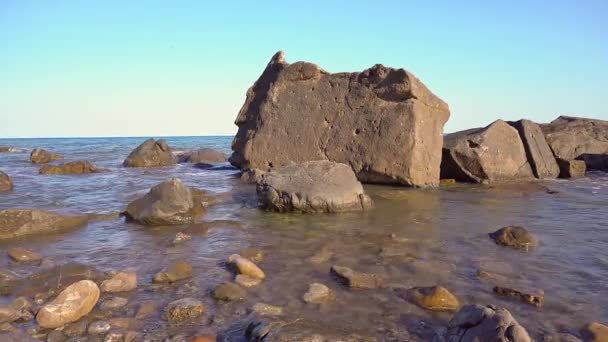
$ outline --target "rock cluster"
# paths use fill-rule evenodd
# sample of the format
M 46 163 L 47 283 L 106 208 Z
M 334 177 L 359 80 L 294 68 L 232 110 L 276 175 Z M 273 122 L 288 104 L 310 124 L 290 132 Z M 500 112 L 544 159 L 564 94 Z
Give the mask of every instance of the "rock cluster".
M 466 305 L 459 310 L 454 316 L 450 322 L 444 340 L 448 342 L 461 342 L 494 341 L 530 342 L 532 341 L 526 330 L 516 321 L 508 310 L 492 306 L 470 305 Z

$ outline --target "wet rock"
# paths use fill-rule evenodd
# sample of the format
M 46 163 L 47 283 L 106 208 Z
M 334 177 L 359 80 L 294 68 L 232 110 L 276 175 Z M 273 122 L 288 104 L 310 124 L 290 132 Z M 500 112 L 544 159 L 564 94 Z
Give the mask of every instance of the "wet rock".
M 540 126 L 532 121 L 523 119 L 515 122 L 509 122 L 509 124 L 517 130 L 524 145 L 528 162 L 529 162 L 535 177 L 541 179 L 551 179 L 559 177 L 560 170 L 552 151 L 547 142 Z
M 262 209 L 280 212 L 303 212 L 307 213 L 322 212 L 333 213 L 338 212 L 367 210 L 373 207 L 373 203 L 370 197 L 365 193 L 363 188 L 349 165 L 326 161 L 311 161 L 300 164 L 287 165 L 273 170 L 265 175 L 257 186 L 258 204 Z
M 27 278 L 22 280 L 22 285 L 20 291 L 20 295 L 32 297 L 33 295 L 38 300 L 44 301 L 62 291 L 65 287 L 81 280 L 91 280 L 96 282 L 104 278 L 104 274 L 93 267 L 75 262 L 63 264 L 44 269 L 31 275 Z
M 328 261 L 333 257 L 334 253 L 330 246 L 328 245 L 324 245 L 321 249 L 312 256 L 308 258 L 308 261 L 315 264 L 319 264 L 324 263 Z
M 97 321 L 93 322 L 89 325 L 87 330 L 90 335 L 104 335 L 110 331 L 112 327 L 111 326 L 109 322 L 107 321 L 101 320 L 103 321 Z
M 227 155 L 219 151 L 209 148 L 202 148 L 195 150 L 186 152 L 178 156 L 179 163 L 214 163 L 225 162 L 229 159 Z
M 557 162 L 559 166 L 560 170 L 559 178 L 580 178 L 585 176 L 586 170 L 586 166 L 584 161 L 578 160 L 568 160 L 557 158 Z
M 466 305 L 459 310 L 454 316 L 450 322 L 445 337 L 445 342 L 462 342 L 495 341 L 530 342 L 532 341 L 526 330 L 515 320 L 509 311 L 503 308 L 498 309 L 493 306 L 470 305 Z
M 213 290 L 212 295 L 214 299 L 222 301 L 237 301 L 244 300 L 246 296 L 246 292 L 243 288 L 236 284 L 232 283 L 225 283 L 220 285 L 219 285 Z
M 579 338 L 571 334 L 565 333 L 559 333 L 557 334 L 549 335 L 543 337 L 543 342 L 581 342 L 583 341 Z
M 510 247 L 516 249 L 523 249 L 527 250 L 537 246 L 538 242 L 535 237 L 524 228 L 516 226 L 508 226 L 500 229 L 495 232 L 489 234 L 490 238 L 495 241 L 496 244 L 503 246 Z
M 157 307 L 156 303 L 149 301 L 141 303 L 135 316 L 136 319 L 140 320 L 145 318 L 156 314 L 157 312 Z
M 240 177 L 241 181 L 247 184 L 255 184 L 259 183 L 262 179 L 263 175 L 267 172 L 257 169 L 246 169 L 248 170 L 243 170 Z
M 440 179 L 440 187 L 448 187 L 452 186 L 456 184 L 456 180 L 452 178 L 450 179 Z
M 179 300 L 174 301 L 167 305 L 164 316 L 168 321 L 175 322 L 180 322 L 195 319 L 201 316 L 205 312 L 206 308 L 204 304 L 200 301 L 196 299 L 192 298 L 184 298 Z
M 130 203 L 124 213 L 128 220 L 147 225 L 170 225 L 191 223 L 198 217 L 203 214 L 204 209 L 202 204 L 188 187 L 186 187 L 178 178 L 173 178 L 155 186 L 144 196 Z
M 548 124 L 542 125 L 542 129 L 549 145 L 557 158 L 565 160 L 580 160 L 584 161 L 588 169 L 608 171 L 608 121 L 574 117 L 560 116 L 555 120 Z
M 581 334 L 585 341 L 600 342 L 604 342 L 608 341 L 608 326 L 597 322 L 592 322 L 586 326 L 581 330 Z
M 512 298 L 521 302 L 532 305 L 536 307 L 542 307 L 544 303 L 544 294 L 542 291 L 538 294 L 531 294 L 522 292 L 514 289 L 498 286 L 493 287 L 493 292 L 500 296 Z
M 250 260 L 255 263 L 258 263 L 264 260 L 264 253 L 262 250 L 255 248 L 247 248 L 240 250 L 238 255 Z
M 35 252 L 28 250 L 24 248 L 15 247 L 8 249 L 8 254 L 11 259 L 17 262 L 41 262 L 42 256 Z
M 248 259 L 244 258 L 237 254 L 232 254 L 228 259 L 228 264 L 237 270 L 238 273 L 244 275 L 248 276 L 252 278 L 260 279 L 264 279 L 265 275 L 263 271 L 254 263 Z
M 263 316 L 279 316 L 283 315 L 283 308 L 277 306 L 273 306 L 268 304 L 262 303 L 255 303 L 252 308 L 252 312 L 258 315 Z
M 0 153 L 4 153 L 11 152 L 15 149 L 14 148 L 7 146 L 0 146 Z
M 443 156 L 441 164 L 441 178 L 451 178 L 461 182 L 483 183 L 488 182 L 501 182 L 515 180 L 524 180 L 534 178 L 532 170 L 528 162 L 525 149 L 517 130 L 502 120 L 498 120 L 484 128 L 474 129 L 449 134 L 444 137 Z
M 256 169 L 267 170 L 294 162 L 299 163 L 323 159 L 350 165 L 361 182 L 396 183 L 414 186 L 437 186 L 439 178 L 443 126 L 449 117 L 449 107 L 413 75 L 404 69 L 395 69 L 378 65 L 358 73 L 343 73 L 331 74 L 310 63 L 300 62 L 289 64 L 285 62 L 283 53 L 279 52 L 274 56 L 257 82 L 248 90 L 247 99 L 236 120 L 239 129 L 232 146 L 234 152 L 230 158 L 232 164 L 242 169 Z
M 30 161 L 35 164 L 44 164 L 48 163 L 52 161 L 61 160 L 63 159 L 63 156 L 59 154 L 51 153 L 44 149 L 38 148 L 37 148 L 33 150 L 32 151 L 30 155 Z
M 107 300 L 106 300 L 100 305 L 100 309 L 107 311 L 111 311 L 119 309 L 127 305 L 128 303 L 128 299 L 123 297 L 113 297 Z
M 64 327 L 63 332 L 66 336 L 72 337 L 76 337 L 84 335 L 87 331 L 88 326 L 90 322 L 86 317 L 84 318 L 79 320 L 79 321 L 69 324 L 68 324 Z
M 19 311 L 10 305 L 0 305 L 0 324 L 9 323 L 11 323 L 19 319 L 20 315 L 19 316 Z
M 47 336 L 46 342 L 64 342 L 68 339 L 67 338 L 63 333 L 62 331 L 58 330 L 54 330 L 50 332 L 49 333 Z
M 69 286 L 64 290 L 51 302 L 43 306 L 38 312 L 36 318 L 39 325 L 44 328 L 58 328 L 68 323 L 76 321 L 90 312 L 96 304 L 99 298 L 100 291 L 96 284 L 89 280 L 82 280 Z
M 173 263 L 154 276 L 153 282 L 157 283 L 174 282 L 192 277 L 192 266 L 187 262 L 183 260 L 180 260 Z
M 81 215 L 77 216 L 73 215 L 63 215 L 35 209 L 6 209 L 0 211 L 0 239 L 6 239 L 29 235 L 45 234 L 59 232 L 84 226 L 87 222 L 87 217 Z
M 12 181 L 8 175 L 0 170 L 0 192 L 7 192 L 12 190 L 13 189 L 13 185 Z
M 115 220 L 119 219 L 120 215 L 120 212 L 110 212 L 106 213 L 88 213 L 87 215 L 90 222 L 99 221 L 108 221 Z
M 356 272 L 351 269 L 347 267 L 333 265 L 330 270 L 330 274 L 336 278 L 340 283 L 346 286 L 351 288 L 368 289 L 379 288 L 382 284 L 382 279 L 376 275 Z
M 100 287 L 102 292 L 107 292 L 111 293 L 120 292 L 126 292 L 131 291 L 137 288 L 138 284 L 138 277 L 136 271 L 132 271 L 127 270 L 127 271 L 120 272 L 113 276 L 111 279 L 105 280 L 102 282 Z
M 213 168 L 214 165 L 213 164 L 205 163 L 197 163 L 193 165 L 193 167 L 198 169 L 207 170 Z
M 258 285 L 262 282 L 262 280 L 258 278 L 254 278 L 246 275 L 240 274 L 235 277 L 235 283 L 247 288 L 250 287 L 254 287 Z
M 63 164 L 53 165 L 45 165 L 40 168 L 39 173 L 47 175 L 57 175 L 80 174 L 87 174 L 94 173 L 107 172 L 108 170 L 97 167 L 88 161 L 76 161 Z
M 31 302 L 27 298 L 23 297 L 17 297 L 11 304 L 5 305 L 0 305 L 0 324 L 9 323 L 13 322 L 18 321 L 26 322 L 32 320 L 34 317 L 30 310 L 32 306 Z
M 152 139 L 148 139 L 131 152 L 127 158 L 123 161 L 123 166 L 128 167 L 155 167 L 176 165 L 177 161 L 166 141 L 163 139 L 156 140 Z
M 326 286 L 322 284 L 318 283 L 311 283 L 308 290 L 303 296 L 303 301 L 307 303 L 318 304 L 323 303 L 332 299 L 333 295 L 332 291 Z
M 460 305 L 459 301 L 450 291 L 443 287 L 439 286 L 433 286 L 431 287 L 419 287 L 413 288 L 407 291 L 406 294 L 407 299 L 418 306 L 424 309 L 434 311 L 457 311 Z
M 174 238 L 173 240 L 173 244 L 177 244 L 184 243 L 184 242 L 192 240 L 192 237 L 182 232 L 178 232 Z

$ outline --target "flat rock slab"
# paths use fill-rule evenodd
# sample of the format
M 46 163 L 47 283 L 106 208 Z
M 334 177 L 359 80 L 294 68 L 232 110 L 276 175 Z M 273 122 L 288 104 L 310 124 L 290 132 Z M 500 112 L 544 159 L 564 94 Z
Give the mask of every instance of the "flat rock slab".
M 87 224 L 89 218 L 85 215 L 71 216 L 58 214 L 40 210 L 30 209 L 6 209 L 0 211 L 0 239 L 7 239 L 21 236 L 53 233 L 81 227 Z
M 258 202 L 261 209 L 280 212 L 301 212 L 308 213 L 323 212 L 330 213 L 367 210 L 373 207 L 372 199 L 365 193 L 361 184 L 356 177 L 349 165 L 326 161 L 311 161 L 306 163 L 283 166 L 265 174 L 257 186 Z
M 279 52 L 272 59 L 260 77 L 247 93 L 247 98 L 235 122 L 239 129 L 233 143 L 233 152 L 229 162 L 243 170 L 258 169 L 265 171 L 294 162 L 299 163 L 316 160 L 328 160 L 350 165 L 361 182 L 400 184 L 415 186 L 437 186 L 439 181 L 443 127 L 450 115 L 448 105 L 435 95 L 418 79 L 408 71 L 377 65 L 361 72 L 332 74 L 311 63 L 301 62 L 290 64 L 286 62 L 283 53 Z

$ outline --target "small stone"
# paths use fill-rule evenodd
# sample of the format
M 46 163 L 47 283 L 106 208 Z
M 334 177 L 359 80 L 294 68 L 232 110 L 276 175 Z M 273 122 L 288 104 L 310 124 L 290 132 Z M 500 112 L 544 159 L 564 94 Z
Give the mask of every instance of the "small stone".
M 243 288 L 236 284 L 232 283 L 225 283 L 218 286 L 213 290 L 212 295 L 214 299 L 222 301 L 237 301 L 244 300 L 246 296 L 246 292 Z
M 51 302 L 43 306 L 38 312 L 36 318 L 39 325 L 44 328 L 58 328 L 68 323 L 76 321 L 90 312 L 94 307 L 99 299 L 100 291 L 98 287 L 93 281 L 87 280 L 83 280 L 72 284 L 65 289 Z
M 324 263 L 328 261 L 333 257 L 334 253 L 330 248 L 330 246 L 326 245 L 321 248 L 321 249 L 308 259 L 311 263 L 318 264 Z
M 178 232 L 173 240 L 173 244 L 179 244 L 188 241 L 189 241 L 193 238 L 191 236 L 186 234 L 182 232 Z
M 109 322 L 105 321 L 95 321 L 90 324 L 87 330 L 89 334 L 94 335 L 103 335 L 110 331 L 111 330 L 111 326 Z
M 58 330 L 54 330 L 50 332 L 49 333 L 47 336 L 46 342 L 63 342 L 67 340 L 67 338 L 63 333 L 62 331 Z
M 308 290 L 303 296 L 303 300 L 307 303 L 319 304 L 330 300 L 333 295 L 331 290 L 326 286 L 322 284 L 318 283 L 311 283 Z
M 105 301 L 100 305 L 100 309 L 110 311 L 122 308 L 123 307 L 128 304 L 128 300 L 127 298 L 119 297 L 114 297 L 110 299 Z
M 493 233 L 489 234 L 490 238 L 494 240 L 496 244 L 503 246 L 510 247 L 516 249 L 523 249 L 527 250 L 538 245 L 538 242 L 531 233 L 528 232 L 525 228 L 516 226 L 508 226 L 500 229 Z
M 192 277 L 192 266 L 186 261 L 181 260 L 173 263 L 162 271 L 156 274 L 153 279 L 153 282 L 157 283 L 174 282 L 188 278 Z
M 244 287 L 253 287 L 259 285 L 262 281 L 262 280 L 245 275 L 240 274 L 235 277 L 235 283 L 236 283 Z
M 73 337 L 81 336 L 85 334 L 90 321 L 86 318 L 84 318 L 76 322 L 69 324 L 68 324 L 64 327 L 63 332 L 66 336 Z
M 530 294 L 522 292 L 521 291 L 504 287 L 496 286 L 493 288 L 493 292 L 500 296 L 509 297 L 534 306 L 538 307 L 542 307 L 544 302 L 544 292 L 537 294 Z
M 250 277 L 260 279 L 264 279 L 265 275 L 263 271 L 254 263 L 250 260 L 243 257 L 237 254 L 232 254 L 228 259 L 228 264 L 233 266 L 241 274 L 246 275 Z
M 141 303 L 141 304 L 135 316 L 136 319 L 140 319 L 140 320 L 155 314 L 157 311 L 157 307 L 156 303 L 149 301 Z
M 268 304 L 262 303 L 256 303 L 252 308 L 252 312 L 261 316 L 279 316 L 283 315 L 283 308 L 277 306 L 273 306 Z
M 184 298 L 179 300 L 174 301 L 168 304 L 165 310 L 164 318 L 172 322 L 180 322 L 197 318 L 201 316 L 205 312 L 206 308 L 204 304 L 200 301 L 196 299 L 192 298 Z
M 138 277 L 136 271 L 124 271 L 118 273 L 111 278 L 102 282 L 101 286 L 101 290 L 104 292 L 114 293 L 117 292 L 126 292 L 131 291 L 137 288 L 138 284 Z
M 12 260 L 19 262 L 39 262 L 42 258 L 43 257 L 39 254 L 34 252 L 23 248 L 16 247 L 14 248 L 9 248 L 8 253 L 8 254 Z
M 608 341 L 608 326 L 597 322 L 592 322 L 583 328 L 581 332 L 582 336 L 586 341 L 599 342 L 604 342 Z
M 455 311 L 459 309 L 460 304 L 457 298 L 445 288 L 440 286 L 435 286 L 431 287 L 421 287 L 413 288 L 407 291 L 407 298 L 415 304 L 424 309 L 435 311 Z
M 346 286 L 351 288 L 368 289 L 373 289 L 379 287 L 381 284 L 381 279 L 375 275 L 371 274 L 363 273 L 358 273 L 347 267 L 339 266 L 331 266 L 330 272 L 339 282 Z

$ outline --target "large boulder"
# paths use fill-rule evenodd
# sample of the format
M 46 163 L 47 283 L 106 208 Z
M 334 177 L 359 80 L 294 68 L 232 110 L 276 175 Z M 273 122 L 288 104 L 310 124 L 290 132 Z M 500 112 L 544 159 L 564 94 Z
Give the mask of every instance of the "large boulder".
M 588 169 L 608 171 L 608 121 L 574 117 L 560 116 L 555 120 L 548 124 L 542 125 L 542 129 L 545 135 L 547 141 L 556 157 L 565 160 L 584 160 Z
M 528 161 L 529 162 L 535 177 L 542 179 L 550 179 L 559 177 L 560 170 L 552 151 L 548 144 L 542 131 L 539 125 L 532 121 L 524 119 L 518 121 L 509 123 L 512 127 L 516 128 L 523 143 Z
M 497 120 L 486 127 L 458 132 L 446 135 L 444 140 L 443 155 L 441 166 L 441 179 L 454 179 L 458 181 L 479 183 L 508 181 L 534 178 L 532 170 L 528 162 L 525 149 L 517 130 L 502 120 Z
M 149 192 L 144 196 L 130 203 L 123 214 L 128 220 L 147 225 L 173 225 L 191 223 L 195 221 L 199 216 L 203 214 L 204 210 L 200 193 L 192 190 L 187 187 L 177 178 L 172 178 L 157 185 L 151 188 Z
M 47 234 L 77 228 L 86 225 L 88 219 L 86 215 L 70 216 L 72 215 L 65 215 L 32 209 L 6 209 L 0 211 L 0 239 L 7 239 L 21 236 L 39 234 Z
M 36 318 L 39 325 L 44 328 L 59 328 L 70 322 L 74 322 L 86 315 L 95 307 L 100 295 L 100 291 L 98 287 L 93 281 L 87 280 L 82 280 L 69 286 L 64 290 L 51 302 L 43 306 L 38 312 Z
M 212 163 L 225 162 L 228 160 L 228 156 L 224 153 L 210 148 L 201 148 L 196 150 L 185 152 L 177 156 L 179 163 Z
M 322 160 L 289 165 L 277 168 L 265 175 L 257 186 L 258 201 L 261 208 L 268 210 L 280 212 L 338 212 L 364 210 L 372 207 L 372 200 L 364 191 L 362 186 L 351 169 L 348 165 Z
M 151 138 L 144 142 L 131 152 L 127 158 L 123 161 L 123 166 L 128 167 L 155 167 L 176 165 L 177 159 L 172 152 L 166 141 L 163 139 L 155 140 Z
M 248 91 L 246 101 L 239 113 L 235 123 L 239 128 L 232 145 L 233 153 L 229 162 L 242 169 L 258 169 L 265 171 L 293 162 L 298 163 L 315 160 L 328 160 L 350 165 L 361 182 L 394 183 L 415 186 L 436 186 L 439 181 L 443 127 L 450 115 L 448 105 L 435 95 L 419 80 L 412 74 L 405 70 L 376 65 L 362 72 L 332 74 L 313 64 L 305 62 L 287 63 L 282 52 L 275 54 L 258 80 Z
M 81 174 L 86 174 L 93 173 L 106 172 L 107 170 L 96 166 L 88 161 L 75 161 L 57 165 L 45 165 L 40 168 L 39 173 L 49 175 L 58 175 Z
M 11 180 L 9 176 L 5 173 L 2 171 L 0 171 L 0 192 L 5 192 L 10 191 L 13 189 L 13 185 Z
M 449 342 L 484 342 L 497 341 L 528 342 L 532 341 L 526 330 L 513 317 L 509 311 L 503 308 L 497 308 L 493 306 L 470 305 L 466 305 L 459 310 L 450 321 L 444 341 Z
M 39 148 L 37 148 L 31 151 L 30 158 L 31 162 L 35 164 L 43 164 L 48 163 L 52 161 L 59 160 L 63 159 L 63 156 L 59 154 L 51 153 L 46 150 Z

